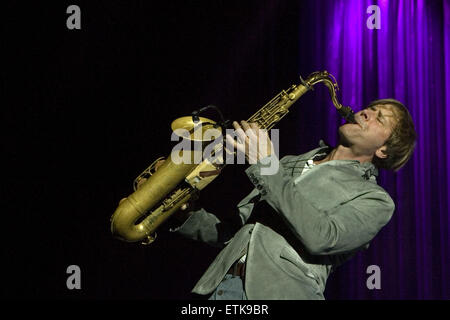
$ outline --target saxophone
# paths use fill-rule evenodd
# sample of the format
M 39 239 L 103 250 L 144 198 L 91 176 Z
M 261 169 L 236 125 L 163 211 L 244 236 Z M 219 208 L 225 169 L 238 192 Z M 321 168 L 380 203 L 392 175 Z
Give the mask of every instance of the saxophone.
M 225 165 L 221 157 L 216 157 L 215 160 L 206 159 L 197 165 L 194 160 L 189 163 L 179 163 L 172 160 L 172 153 L 156 171 L 155 169 L 156 163 L 163 158 L 158 158 L 134 180 L 134 192 L 129 196 L 121 201 L 110 219 L 112 233 L 115 237 L 128 242 L 135 242 L 140 241 L 144 244 L 151 244 L 156 238 L 156 229 L 173 214 L 179 210 L 182 206 L 190 200 L 198 197 L 198 192 L 204 188 L 218 176 Z M 258 124 L 260 128 L 269 130 L 283 118 L 289 111 L 290 106 L 294 103 L 317 83 L 321 82 L 328 87 L 332 101 L 339 114 L 349 122 L 355 123 L 352 108 L 343 106 L 337 101 L 336 93 L 339 89 L 334 77 L 326 71 L 312 72 L 304 81 L 300 76 L 301 83 L 282 91 L 247 120 Z M 217 127 L 217 123 L 207 118 L 186 116 L 175 120 L 170 127 L 174 130 L 181 128 L 194 132 L 200 127 L 202 132 L 208 128 Z M 186 156 L 192 160 L 195 152 L 191 152 Z M 139 181 L 144 178 L 148 180 L 138 187 Z M 188 139 L 194 140 L 193 134 Z

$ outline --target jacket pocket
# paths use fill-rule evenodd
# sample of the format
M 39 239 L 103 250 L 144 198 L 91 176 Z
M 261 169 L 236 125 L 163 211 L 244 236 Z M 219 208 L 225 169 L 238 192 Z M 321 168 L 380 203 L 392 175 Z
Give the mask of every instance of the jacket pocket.
M 309 266 L 305 263 L 294 249 L 290 247 L 283 247 L 283 248 L 280 253 L 280 257 L 284 260 L 286 260 L 302 271 L 304 275 L 306 275 L 308 278 L 313 279 L 320 287 L 319 279 L 317 275 L 313 272 L 312 271 Z

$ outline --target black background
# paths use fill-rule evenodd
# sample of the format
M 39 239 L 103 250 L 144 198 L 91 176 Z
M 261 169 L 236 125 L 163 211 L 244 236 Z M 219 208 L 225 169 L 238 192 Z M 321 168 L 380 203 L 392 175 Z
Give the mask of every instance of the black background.
M 322 68 L 309 63 L 314 52 L 310 45 L 318 35 L 308 27 L 308 4 L 300 1 L 216 1 L 60 1 L 54 4 L 16 2 L 2 5 L 4 10 L 2 44 L 3 56 L 1 121 L 3 130 L 2 148 L 5 160 L 2 177 L 3 233 L 6 237 L 3 263 L 5 280 L 2 288 L 4 296 L 26 298 L 102 298 L 197 299 L 189 292 L 220 250 L 169 233 L 164 226 L 158 233 L 158 240 L 149 247 L 121 242 L 111 237 L 109 220 L 120 199 L 132 193 L 132 180 L 157 157 L 168 155 L 172 148 L 170 122 L 208 104 L 219 106 L 226 118 L 233 120 L 246 119 L 274 96 L 310 73 Z M 320 113 L 306 109 L 317 99 L 324 99 L 326 109 L 330 104 L 327 89 L 318 88 L 313 95 L 309 93 L 294 106 L 292 112 L 277 126 L 280 130 L 280 155 L 301 153 L 316 147 L 320 137 Z M 253 188 L 245 173 L 246 165 L 226 166 L 225 172 L 202 192 L 199 204 L 223 218 L 227 218 L 235 204 Z M 79 265 L 82 273 L 82 290 L 67 290 L 67 266 Z M 81 30 L 70 30 L 66 27 L 67 7 L 76 3 L 81 9 Z M 327 295 L 332 295 L 333 281 L 331 277 Z

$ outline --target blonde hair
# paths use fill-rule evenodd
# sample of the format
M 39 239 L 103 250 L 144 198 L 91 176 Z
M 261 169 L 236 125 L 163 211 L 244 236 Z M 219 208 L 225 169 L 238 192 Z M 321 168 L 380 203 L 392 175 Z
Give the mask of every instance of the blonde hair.
M 411 157 L 415 148 L 416 142 L 416 137 L 417 137 L 412 118 L 408 110 L 400 101 L 393 99 L 379 99 L 371 102 L 366 108 L 380 105 L 393 107 L 393 111 L 397 118 L 397 122 L 392 133 L 385 143 L 386 147 L 385 153 L 388 157 L 384 158 L 380 158 L 375 155 L 372 161 L 376 167 L 396 171 L 403 167 Z

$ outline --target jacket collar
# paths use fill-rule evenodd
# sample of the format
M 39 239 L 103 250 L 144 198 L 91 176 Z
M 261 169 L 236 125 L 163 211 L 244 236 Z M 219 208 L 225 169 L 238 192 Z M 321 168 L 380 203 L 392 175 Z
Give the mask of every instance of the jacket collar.
M 354 165 L 357 170 L 361 172 L 361 176 L 367 180 L 371 179 L 375 179 L 378 175 L 378 170 L 373 163 L 369 162 L 361 163 L 357 160 L 332 160 L 327 162 L 329 162 L 335 165 Z M 328 154 L 332 149 L 332 147 L 328 145 L 321 139 L 319 142 L 319 147 L 301 155 L 299 160 L 304 160 L 306 161 L 310 159 L 315 159 L 315 158 L 319 159 L 324 156 Z

